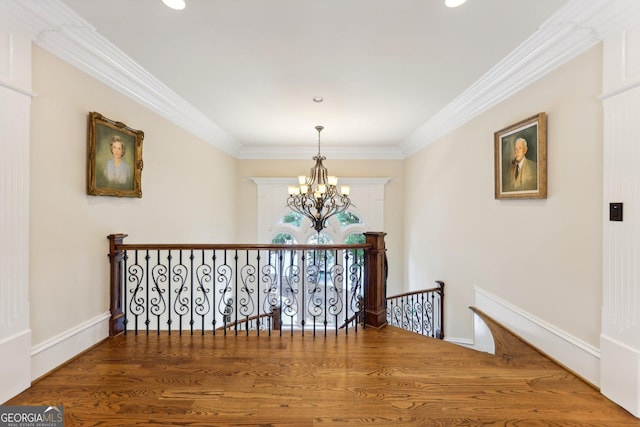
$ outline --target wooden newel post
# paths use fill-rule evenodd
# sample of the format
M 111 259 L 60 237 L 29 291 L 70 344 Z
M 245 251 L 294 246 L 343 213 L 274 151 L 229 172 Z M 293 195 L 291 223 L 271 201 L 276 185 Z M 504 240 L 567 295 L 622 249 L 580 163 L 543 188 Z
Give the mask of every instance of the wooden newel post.
M 123 244 L 123 240 L 128 234 L 113 234 L 108 236 L 109 242 L 110 278 L 110 307 L 111 315 L 109 323 L 109 335 L 114 336 L 124 332 L 125 328 L 124 319 L 124 314 L 122 306 L 123 278 L 123 251 L 116 247 Z
M 366 279 L 365 284 L 365 325 L 376 328 L 383 327 L 386 323 L 386 311 L 385 307 L 386 291 L 385 281 L 386 281 L 385 255 L 386 251 L 384 237 L 387 234 L 383 232 L 365 232 L 366 244 L 373 246 L 365 251 L 365 262 L 366 268 L 365 275 Z

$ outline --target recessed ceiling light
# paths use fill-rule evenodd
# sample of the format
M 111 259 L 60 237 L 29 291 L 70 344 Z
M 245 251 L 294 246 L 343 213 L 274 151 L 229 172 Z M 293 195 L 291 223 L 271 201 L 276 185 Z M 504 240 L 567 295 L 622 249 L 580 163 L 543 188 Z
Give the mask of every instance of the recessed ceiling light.
M 314 102 L 319 103 L 323 102 L 323 98 L 321 97 L 314 97 L 313 100 Z
M 459 6 L 465 3 L 467 1 L 465 0 L 445 0 L 445 4 L 447 7 L 454 8 Z
M 176 10 L 180 10 L 184 9 L 186 5 L 184 0 L 162 0 L 165 5 L 172 9 Z

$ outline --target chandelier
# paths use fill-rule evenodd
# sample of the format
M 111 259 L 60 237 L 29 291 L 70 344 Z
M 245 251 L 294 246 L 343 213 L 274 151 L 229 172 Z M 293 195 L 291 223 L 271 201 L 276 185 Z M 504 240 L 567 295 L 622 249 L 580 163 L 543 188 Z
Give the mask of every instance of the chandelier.
M 315 126 L 318 133 L 318 154 L 312 158 L 316 161 L 310 172 L 309 176 L 298 176 L 299 186 L 289 186 L 288 190 L 289 196 L 287 200 L 288 207 L 311 220 L 313 228 L 319 233 L 327 226 L 326 222 L 330 217 L 343 212 L 352 204 L 348 196 L 350 188 L 343 185 L 338 193 L 337 185 L 338 177 L 328 175 L 327 169 L 323 165 L 323 161 L 327 159 L 320 152 L 320 134 L 324 126 Z

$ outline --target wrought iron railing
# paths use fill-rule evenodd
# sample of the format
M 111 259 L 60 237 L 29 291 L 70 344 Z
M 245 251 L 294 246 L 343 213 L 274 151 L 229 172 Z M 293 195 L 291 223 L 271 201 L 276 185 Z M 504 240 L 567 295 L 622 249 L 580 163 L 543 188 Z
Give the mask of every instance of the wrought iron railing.
M 387 322 L 389 325 L 399 327 L 420 334 L 440 339 L 444 339 L 444 282 L 440 281 L 436 281 L 438 286 L 435 288 L 412 292 L 386 298 L 386 308 Z
M 111 312 L 110 333 L 159 333 L 163 331 L 180 333 L 243 334 L 267 334 L 293 332 L 326 334 L 333 331 L 356 329 L 364 323 L 378 327 L 384 325 L 384 280 L 381 273 L 384 262 L 384 233 L 365 233 L 368 243 L 357 245 L 225 245 L 123 244 L 123 234 L 110 236 L 111 282 Z

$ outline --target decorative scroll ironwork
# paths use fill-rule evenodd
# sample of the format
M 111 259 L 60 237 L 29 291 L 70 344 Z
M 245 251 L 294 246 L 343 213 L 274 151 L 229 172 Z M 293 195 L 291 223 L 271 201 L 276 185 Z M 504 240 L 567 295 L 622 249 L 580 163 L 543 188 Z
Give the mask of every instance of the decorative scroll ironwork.
M 220 285 L 217 290 L 220 295 L 218 306 L 218 312 L 221 317 L 221 322 L 223 323 L 225 332 L 226 332 L 226 325 L 231 322 L 231 314 L 233 310 L 234 303 L 233 294 L 233 290 L 231 285 L 232 281 L 233 271 L 232 267 L 227 262 L 227 251 L 224 252 L 223 264 L 220 265 L 215 269 L 217 274 L 215 280 L 216 285 Z M 215 318 L 211 322 L 215 325 L 219 319 Z
M 343 289 L 344 277 L 343 273 L 345 268 L 342 265 L 336 264 L 329 269 L 330 284 L 328 287 L 329 294 L 327 300 L 327 310 L 330 315 L 336 316 L 343 311 L 344 305 L 344 296 L 343 298 L 344 291 Z
M 187 267 L 183 262 L 183 253 L 179 252 L 179 263 L 172 268 L 172 279 L 177 287 L 174 291 L 175 293 L 174 306 L 173 304 L 174 312 L 178 317 L 179 329 L 183 329 L 183 320 L 190 312 L 190 304 L 191 300 L 189 296 L 189 288 L 187 281 L 189 274 Z
M 443 316 L 444 300 L 444 283 L 437 280 L 438 287 L 430 289 L 408 293 L 387 298 L 387 324 L 394 326 L 420 334 L 440 339 L 444 339 L 444 320 Z
M 125 286 L 122 296 L 125 332 L 143 333 L 178 332 L 222 334 L 299 332 L 336 331 L 348 325 L 356 328 L 363 318 L 364 280 L 365 273 L 363 245 L 343 245 L 338 249 L 289 249 L 280 244 L 271 248 L 239 249 L 124 249 L 122 279 Z

